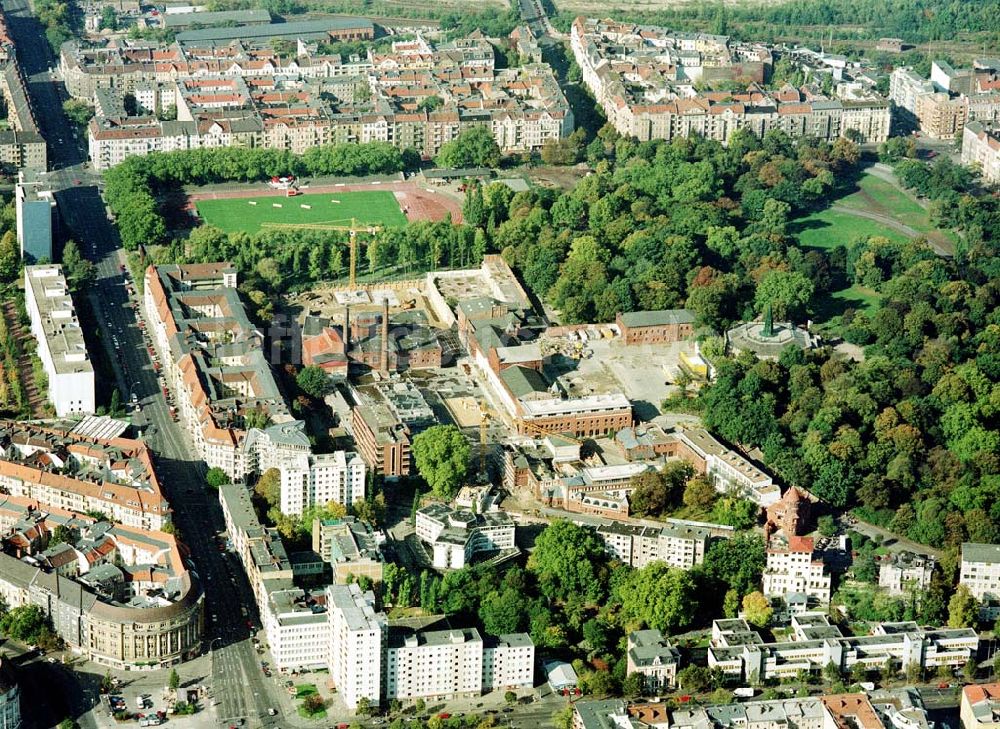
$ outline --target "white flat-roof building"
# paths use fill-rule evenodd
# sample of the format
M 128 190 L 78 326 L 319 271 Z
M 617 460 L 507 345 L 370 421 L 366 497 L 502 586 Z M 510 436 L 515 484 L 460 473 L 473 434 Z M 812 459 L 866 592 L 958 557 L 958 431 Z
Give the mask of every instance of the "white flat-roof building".
M 366 463 L 356 452 L 338 451 L 326 454 L 313 454 L 301 420 L 274 424 L 263 430 L 251 428 L 244 443 L 245 462 L 250 471 L 261 473 L 271 468 L 277 468 L 281 474 L 280 509 L 284 514 L 299 514 L 312 505 L 325 505 L 331 501 L 348 506 L 365 498 L 366 478 Z
M 360 699 L 365 697 L 375 705 L 380 703 L 383 687 L 381 682 L 387 635 L 387 621 L 385 615 L 375 610 L 375 600 L 373 592 L 363 592 L 355 582 L 347 585 L 332 585 L 327 588 L 327 604 L 330 623 L 329 644 L 329 667 L 330 677 L 349 709 L 356 709 Z
M 981 604 L 981 613 L 984 618 L 992 620 L 1000 616 L 1000 545 L 993 544 L 963 543 L 959 583 L 967 587 L 971 593 Z
M 977 655 L 979 639 L 975 630 L 967 628 L 955 629 L 924 629 L 913 622 L 881 623 L 874 628 L 871 635 L 846 637 L 819 612 L 792 616 L 793 635 L 784 642 L 767 643 L 742 619 L 713 620 L 712 638 L 708 651 L 708 666 L 743 680 L 755 679 L 761 681 L 793 677 L 803 671 L 818 673 L 831 662 L 845 672 L 860 664 L 870 671 L 879 671 L 890 661 L 897 670 L 904 672 L 914 666 L 933 671 L 942 666 L 958 668 Z
M 92 414 L 95 410 L 94 370 L 87 351 L 81 327 L 60 265 L 25 266 L 25 303 L 30 320 L 32 333 L 38 343 L 37 350 L 48 379 L 48 398 L 53 405 L 58 416 L 78 414 Z
M 482 667 L 483 671 L 482 689 L 485 693 L 494 690 L 515 690 L 519 688 L 532 688 L 534 684 L 534 667 L 535 649 L 529 635 L 522 633 L 495 636 L 486 636 L 484 640 Z
M 461 569 L 478 553 L 498 553 L 515 548 L 515 523 L 509 515 L 500 511 L 478 513 L 464 509 L 456 509 L 444 504 L 436 503 L 419 509 L 416 514 L 415 527 L 417 536 L 431 548 L 434 567 L 438 569 Z
M 262 611 L 262 619 L 275 667 L 280 670 L 316 670 L 328 667 L 330 624 L 325 606 L 301 589 L 290 587 L 269 592 L 267 609 Z
M 475 697 L 481 694 L 483 682 L 483 640 L 476 628 L 410 633 L 391 633 L 386 654 L 386 698 L 403 700 L 421 698 L 443 699 L 453 697 Z

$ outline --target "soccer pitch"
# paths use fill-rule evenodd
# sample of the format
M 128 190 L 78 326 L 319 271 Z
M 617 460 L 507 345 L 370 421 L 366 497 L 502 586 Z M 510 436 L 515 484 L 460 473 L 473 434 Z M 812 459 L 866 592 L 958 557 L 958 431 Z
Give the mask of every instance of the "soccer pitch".
M 393 193 L 385 190 L 302 194 L 294 197 L 285 197 L 279 192 L 253 197 L 198 200 L 195 207 L 204 222 L 230 232 L 240 231 L 254 233 L 271 224 L 349 226 L 354 218 L 359 225 L 404 226 L 407 221 Z

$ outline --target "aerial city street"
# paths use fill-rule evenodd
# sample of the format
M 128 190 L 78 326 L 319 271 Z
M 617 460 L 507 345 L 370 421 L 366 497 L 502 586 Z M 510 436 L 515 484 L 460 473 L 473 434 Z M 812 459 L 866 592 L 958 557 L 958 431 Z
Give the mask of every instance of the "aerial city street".
M 988 0 L 734 0 L 700 3 L 569 0 L 315 0 L 134 3 L 130 0 L 0 0 L 0 729 L 148 727 L 473 729 L 773 729 L 996 729 L 1000 724 L 1000 38 L 1000 8 Z

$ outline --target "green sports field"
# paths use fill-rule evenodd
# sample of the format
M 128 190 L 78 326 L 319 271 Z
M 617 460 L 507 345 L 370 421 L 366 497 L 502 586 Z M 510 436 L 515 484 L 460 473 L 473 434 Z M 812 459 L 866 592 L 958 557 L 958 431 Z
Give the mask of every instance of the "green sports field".
M 408 222 L 392 192 L 382 191 L 337 192 L 304 194 L 293 197 L 283 197 L 280 192 L 254 197 L 199 200 L 196 204 L 197 212 L 204 222 L 230 232 L 241 231 L 251 233 L 256 232 L 267 224 L 350 225 L 353 218 L 361 225 L 403 226 Z

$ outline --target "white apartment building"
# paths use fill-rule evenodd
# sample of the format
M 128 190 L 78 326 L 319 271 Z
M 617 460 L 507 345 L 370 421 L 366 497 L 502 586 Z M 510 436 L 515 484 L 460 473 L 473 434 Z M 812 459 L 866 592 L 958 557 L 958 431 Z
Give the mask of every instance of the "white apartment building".
M 821 604 L 828 604 L 831 596 L 831 576 L 826 574 L 824 562 L 813 558 L 814 548 L 814 540 L 810 537 L 789 537 L 786 544 L 773 545 L 768 548 L 766 566 L 763 576 L 763 592 L 766 597 L 786 599 L 790 594 L 803 595 Z
M 627 637 L 627 675 L 638 674 L 642 675 L 644 692 L 650 695 L 669 692 L 678 686 L 676 678 L 680 663 L 680 653 L 663 635 L 660 630 L 648 629 L 630 633 Z
M 597 535 L 602 539 L 609 554 L 615 559 L 634 568 L 641 568 L 654 561 L 664 562 L 673 567 L 687 570 L 702 563 L 712 533 L 709 529 L 691 526 L 673 526 L 649 527 L 613 521 L 599 525 L 596 529 Z M 727 529 L 720 525 L 718 529 Z
M 388 629 L 385 615 L 375 611 L 375 601 L 373 592 L 363 592 L 355 582 L 347 585 L 332 585 L 327 588 L 327 605 L 330 627 L 328 648 L 330 677 L 349 709 L 356 709 L 359 701 L 363 696 L 378 706 L 383 692 L 381 681 Z
M 289 588 L 269 592 L 267 609 L 262 611 L 262 621 L 275 666 L 281 671 L 327 669 L 330 649 L 330 623 L 325 606 L 320 605 L 301 589 Z
M 961 163 L 966 166 L 978 167 L 981 173 L 983 181 L 988 184 L 1000 184 L 1000 136 L 995 129 L 987 129 L 981 122 L 971 121 L 964 126 L 962 141 Z
M 993 620 L 1000 616 L 1000 545 L 991 544 L 963 543 L 959 584 L 964 585 L 981 604 L 981 614 L 985 619 Z
M 778 501 L 781 496 L 780 487 L 774 483 L 772 477 L 740 454 L 724 446 L 707 431 L 700 428 L 691 428 L 677 431 L 677 438 L 690 453 L 680 452 L 679 456 L 693 463 L 698 471 L 703 472 L 719 493 L 732 493 L 749 499 L 764 508 Z
M 272 425 L 263 430 L 251 428 L 244 443 L 244 460 L 248 472 L 260 474 L 272 468 L 278 469 L 281 475 L 280 508 L 284 514 L 299 514 L 312 505 L 324 505 L 331 501 L 348 506 L 365 498 L 367 469 L 365 462 L 357 453 L 341 451 L 328 454 L 313 455 L 301 420 Z
M 519 633 L 503 635 L 495 637 L 487 636 L 484 640 L 482 664 L 482 690 L 486 692 L 497 690 L 515 690 L 521 688 L 532 688 L 534 684 L 534 666 L 535 648 L 528 634 Z
M 464 509 L 455 509 L 444 504 L 431 504 L 417 511 L 415 525 L 417 537 L 431 547 L 434 567 L 438 569 L 462 569 L 476 554 L 498 552 L 515 548 L 515 523 L 509 515 L 500 511 L 477 513 Z
M 473 697 L 481 695 L 483 683 L 483 639 L 475 628 L 391 634 L 386 655 L 386 678 L 385 695 L 387 699 L 442 699 L 454 697 Z
M 94 370 L 87 351 L 81 327 L 60 265 L 25 266 L 25 302 L 31 325 L 31 331 L 37 342 L 37 352 L 48 378 L 48 397 L 59 417 L 77 414 L 92 414 L 95 410 Z

